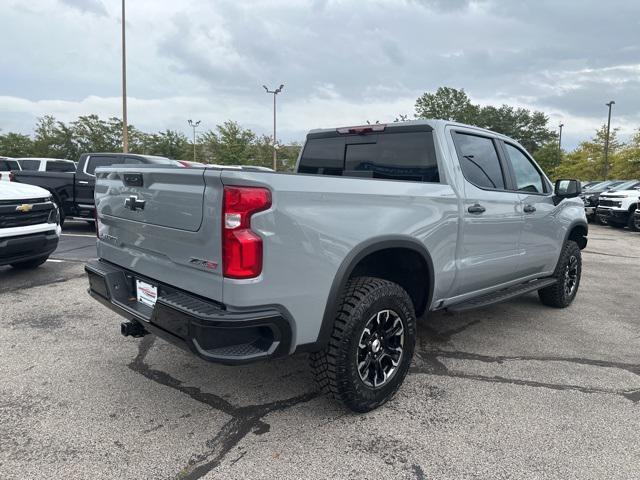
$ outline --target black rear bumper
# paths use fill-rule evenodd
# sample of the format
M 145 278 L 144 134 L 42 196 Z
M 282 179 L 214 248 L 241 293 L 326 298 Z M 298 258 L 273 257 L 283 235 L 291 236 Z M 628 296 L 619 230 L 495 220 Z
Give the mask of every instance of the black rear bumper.
M 51 231 L 5 238 L 0 238 L 0 266 L 27 261 L 41 257 L 49 256 L 57 247 L 59 238 L 55 230 Z
M 232 310 L 221 304 L 185 292 L 157 281 L 140 276 L 123 268 L 104 261 L 94 261 L 84 265 L 89 279 L 89 293 L 97 300 L 123 317 L 137 321 L 148 331 L 208 361 L 232 365 L 247 363 L 264 359 L 287 355 L 290 347 L 292 334 L 290 324 L 285 313 L 276 307 L 258 307 L 247 310 Z M 157 286 L 157 300 L 153 308 L 137 301 L 135 290 L 136 278 Z

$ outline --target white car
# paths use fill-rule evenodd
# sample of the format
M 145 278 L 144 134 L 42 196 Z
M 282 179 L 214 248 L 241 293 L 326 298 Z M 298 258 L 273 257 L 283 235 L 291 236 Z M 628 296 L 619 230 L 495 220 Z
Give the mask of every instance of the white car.
M 11 174 L 10 176 L 11 171 L 17 171 L 21 170 L 20 164 L 16 159 L 8 157 L 0 157 L 0 181 L 11 181 Z
M 76 165 L 74 161 L 65 159 L 45 158 L 17 158 L 23 170 L 32 171 L 63 172 L 76 172 Z
M 59 221 L 59 211 L 51 199 L 51 194 L 45 189 L 30 185 L 10 182 L 0 184 L 0 266 L 7 265 L 21 269 L 34 268 L 44 263 L 57 247 L 61 232 Z

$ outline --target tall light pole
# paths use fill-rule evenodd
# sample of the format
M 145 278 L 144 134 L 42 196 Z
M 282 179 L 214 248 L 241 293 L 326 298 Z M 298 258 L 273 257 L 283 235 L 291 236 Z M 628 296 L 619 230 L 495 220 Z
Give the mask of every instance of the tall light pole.
M 558 150 L 558 165 L 560 164 L 561 160 L 561 148 L 562 134 L 562 130 L 564 125 L 565 124 L 561 123 L 559 125 L 559 131 Z
M 605 105 L 608 106 L 608 120 L 605 140 L 604 155 L 604 180 L 607 180 L 608 174 L 608 158 L 609 140 L 610 134 L 611 114 L 612 106 L 616 102 L 612 100 Z
M 193 122 L 190 118 L 187 123 L 192 127 L 193 131 L 193 161 L 196 162 L 196 127 L 202 122 L 199 120 L 195 122 Z
M 273 170 L 276 171 L 277 169 L 277 154 L 276 131 L 276 97 L 282 90 L 285 84 L 281 84 L 277 89 L 273 90 L 269 90 L 265 84 L 263 87 L 268 94 L 273 94 Z
M 122 97 L 123 119 L 123 130 L 122 134 L 123 138 L 123 153 L 128 153 L 128 133 L 127 110 L 127 100 L 126 77 L 126 48 L 125 25 L 125 0 L 122 0 Z

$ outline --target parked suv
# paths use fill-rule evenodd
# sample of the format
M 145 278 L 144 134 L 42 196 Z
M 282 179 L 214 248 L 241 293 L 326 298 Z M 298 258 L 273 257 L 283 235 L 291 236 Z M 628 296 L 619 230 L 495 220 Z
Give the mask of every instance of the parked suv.
M 59 218 L 57 209 L 52 201 L 49 192 L 41 188 L 28 185 L 24 185 L 11 182 L 2 184 L 0 188 L 0 265 L 10 265 L 17 269 L 34 268 L 44 263 L 57 246 L 60 234 Z
M 153 333 L 209 361 L 236 364 L 307 351 L 320 386 L 356 411 L 368 411 L 387 401 L 400 386 L 409 368 L 416 343 L 416 318 L 438 309 L 462 310 L 479 307 L 536 290 L 543 304 L 562 308 L 571 304 L 579 288 L 581 272 L 581 251 L 587 244 L 587 225 L 578 180 L 559 180 L 554 188 L 530 155 L 514 140 L 487 130 L 450 122 L 422 121 L 310 131 L 293 174 L 220 167 L 172 169 L 159 165 L 116 166 L 96 169 L 97 248 L 99 260 L 86 264 L 91 296 L 127 319 L 121 326 L 122 334 L 137 336 Z
M 626 226 L 631 230 L 636 230 L 634 215 L 635 211 L 638 206 L 638 197 L 640 194 L 640 181 L 636 180 L 632 180 L 617 186 L 615 190 L 610 192 L 605 192 L 600 195 L 598 206 L 596 212 L 599 219 L 602 223 L 621 228 Z

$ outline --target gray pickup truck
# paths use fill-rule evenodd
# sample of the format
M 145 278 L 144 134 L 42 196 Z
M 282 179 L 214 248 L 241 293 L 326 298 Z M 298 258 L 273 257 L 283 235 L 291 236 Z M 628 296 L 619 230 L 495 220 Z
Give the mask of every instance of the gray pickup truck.
M 293 174 L 215 167 L 184 169 L 158 165 L 127 165 L 96 169 L 96 200 L 99 260 L 86 264 L 91 296 L 129 320 L 121 325 L 123 335 L 142 336 L 150 332 L 209 361 L 233 365 L 308 351 L 312 368 L 322 388 L 356 411 L 368 411 L 387 401 L 400 386 L 410 366 L 416 339 L 416 318 L 441 309 L 460 310 L 475 308 L 537 290 L 543 304 L 564 308 L 574 300 L 581 278 L 581 250 L 586 246 L 588 228 L 577 180 L 559 180 L 554 187 L 529 155 L 516 141 L 490 131 L 444 121 L 416 121 L 310 131 Z

